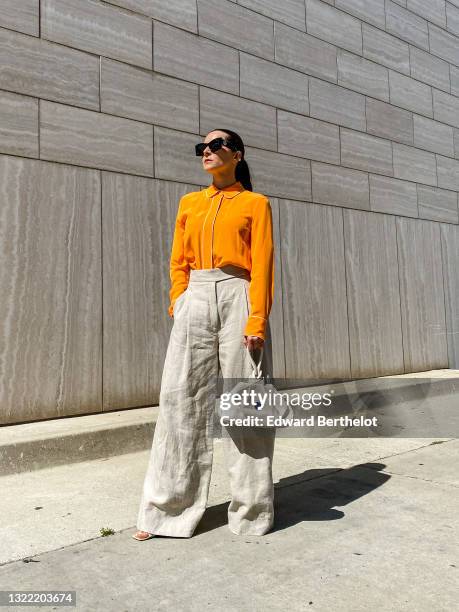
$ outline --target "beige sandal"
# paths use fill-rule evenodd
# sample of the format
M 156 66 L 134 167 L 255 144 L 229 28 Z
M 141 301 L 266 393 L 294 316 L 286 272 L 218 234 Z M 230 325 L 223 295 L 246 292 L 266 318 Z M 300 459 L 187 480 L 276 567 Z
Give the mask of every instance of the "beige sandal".
M 150 539 L 154 537 L 154 534 L 148 533 L 150 532 L 141 531 L 137 531 L 136 533 L 132 535 L 133 538 L 140 541 L 146 540 Z

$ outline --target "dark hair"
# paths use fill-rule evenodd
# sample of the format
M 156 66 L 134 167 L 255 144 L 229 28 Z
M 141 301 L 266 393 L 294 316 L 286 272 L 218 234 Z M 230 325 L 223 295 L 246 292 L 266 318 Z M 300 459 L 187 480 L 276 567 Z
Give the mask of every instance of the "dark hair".
M 246 190 L 253 191 L 249 167 L 244 158 L 245 152 L 244 144 L 241 137 L 235 132 L 231 130 L 223 128 L 218 128 L 209 131 L 217 131 L 217 130 L 225 132 L 228 136 L 227 140 L 235 145 L 242 154 L 242 157 L 236 166 L 235 171 L 236 181 L 240 181 Z

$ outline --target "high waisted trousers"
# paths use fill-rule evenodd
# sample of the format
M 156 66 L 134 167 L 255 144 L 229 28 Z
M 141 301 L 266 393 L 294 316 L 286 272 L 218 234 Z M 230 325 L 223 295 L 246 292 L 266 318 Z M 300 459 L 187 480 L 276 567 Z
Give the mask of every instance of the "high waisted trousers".
M 206 509 L 212 467 L 214 410 L 219 393 L 217 380 L 220 371 L 224 382 L 249 377 L 253 370 L 248 350 L 243 343 L 244 329 L 249 313 L 249 273 L 238 266 L 227 266 L 220 268 L 191 270 L 188 287 L 175 302 L 173 323 L 163 369 L 160 392 L 159 411 L 137 521 L 137 529 L 159 535 L 190 538 Z M 230 481 L 231 499 L 228 509 L 228 527 L 234 533 L 240 535 L 263 535 L 271 529 L 274 521 L 272 463 L 276 430 L 261 430 L 232 426 L 221 428 L 222 442 Z M 262 365 L 264 372 L 271 375 L 272 349 L 264 346 Z

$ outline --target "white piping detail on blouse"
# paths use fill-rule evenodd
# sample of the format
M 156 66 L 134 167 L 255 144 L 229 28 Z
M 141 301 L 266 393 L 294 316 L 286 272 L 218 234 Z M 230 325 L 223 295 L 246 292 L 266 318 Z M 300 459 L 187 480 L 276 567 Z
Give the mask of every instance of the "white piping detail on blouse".
M 213 244 L 214 226 L 215 220 L 219 209 L 221 204 L 223 200 L 224 194 L 222 193 L 215 215 L 213 220 L 211 234 L 211 261 L 210 266 L 212 269 L 213 265 Z
M 204 251 L 203 246 L 204 232 L 204 228 L 206 220 L 212 206 L 212 199 L 205 218 L 202 226 L 201 241 L 201 255 L 202 265 L 204 268 Z

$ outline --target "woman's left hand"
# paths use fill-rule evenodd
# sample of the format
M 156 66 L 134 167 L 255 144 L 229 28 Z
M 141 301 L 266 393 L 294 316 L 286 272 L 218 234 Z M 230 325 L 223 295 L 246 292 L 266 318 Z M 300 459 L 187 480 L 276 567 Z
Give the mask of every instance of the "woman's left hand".
M 247 350 L 251 351 L 262 348 L 264 343 L 264 339 L 257 336 L 253 336 L 253 335 L 248 336 L 244 335 L 244 345 L 249 349 Z

